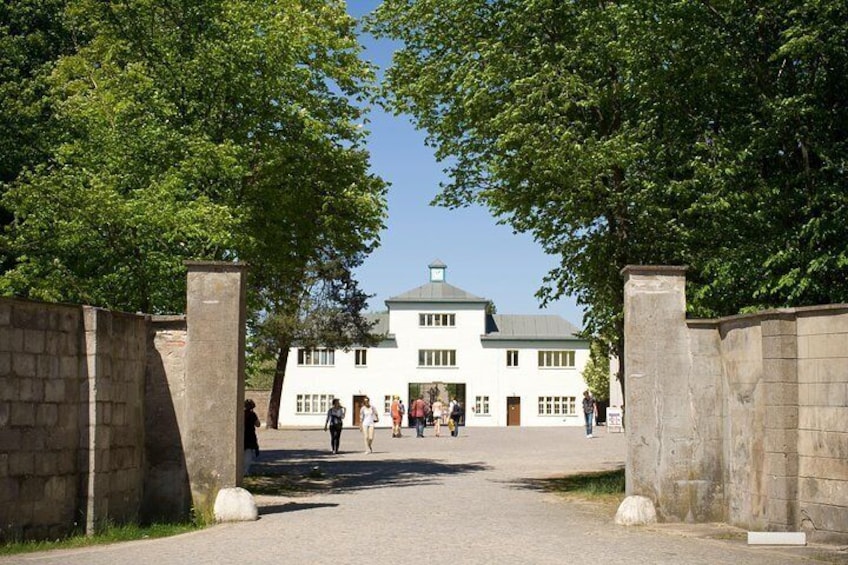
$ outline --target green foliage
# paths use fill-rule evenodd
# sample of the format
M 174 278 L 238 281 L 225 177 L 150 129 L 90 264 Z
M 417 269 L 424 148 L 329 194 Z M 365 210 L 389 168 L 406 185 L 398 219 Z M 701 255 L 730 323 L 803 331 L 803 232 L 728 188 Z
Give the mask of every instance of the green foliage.
M 63 539 L 48 541 L 25 541 L 0 544 L 0 555 L 13 555 L 61 549 L 69 549 L 107 544 L 128 541 L 166 537 L 182 534 L 201 529 L 201 525 L 194 523 L 158 523 L 141 526 L 133 524 L 105 526 L 93 536 L 76 535 Z
M 610 352 L 607 344 L 600 340 L 595 340 L 590 345 L 590 357 L 583 371 L 583 377 L 587 384 L 589 390 L 594 398 L 599 401 L 605 401 L 609 399 L 610 375 Z
M 69 0 L 53 6 L 69 35 L 79 39 L 71 53 L 45 53 L 50 72 L 45 81 L 44 102 L 55 138 L 44 155 L 25 159 L 1 200 L 14 216 L 2 244 L 14 261 L 0 279 L 0 292 L 49 300 L 66 300 L 152 313 L 181 311 L 184 306 L 184 259 L 241 260 L 250 263 L 250 307 L 271 312 L 298 296 L 302 272 L 328 252 L 347 254 L 371 250 L 385 216 L 384 183 L 369 173 L 359 101 L 367 95 L 372 69 L 360 60 L 353 22 L 338 1 L 308 0 L 280 3 L 270 0 L 148 2 L 144 0 Z M 16 2 L 9 9 L 24 12 L 28 2 Z
M 840 227 L 848 220 L 846 169 L 848 125 L 848 5 L 837 0 L 744 2 L 560 2 L 553 0 L 386 0 L 372 17 L 372 32 L 404 42 L 385 78 L 385 103 L 397 113 L 408 113 L 449 166 L 450 180 L 436 201 L 450 208 L 480 203 L 518 231 L 530 232 L 547 252 L 561 257 L 560 265 L 548 274 L 538 295 L 543 303 L 569 293 L 587 307 L 585 334 L 602 340 L 622 359 L 622 267 L 629 264 L 689 264 L 690 308 L 697 315 L 731 314 L 753 305 L 777 306 L 848 300 L 848 238 Z

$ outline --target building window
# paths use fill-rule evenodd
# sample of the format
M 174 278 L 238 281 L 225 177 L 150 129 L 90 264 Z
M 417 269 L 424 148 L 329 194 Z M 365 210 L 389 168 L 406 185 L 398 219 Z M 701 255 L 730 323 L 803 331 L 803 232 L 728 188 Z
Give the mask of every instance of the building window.
M 489 396 L 475 396 L 475 415 L 482 415 L 486 416 L 490 415 Z
M 455 327 L 455 314 L 451 313 L 450 314 L 440 313 L 421 313 L 419 316 L 419 325 L 422 327 Z
M 518 350 L 506 350 L 506 363 L 507 367 L 518 367 Z
M 549 396 L 541 397 L 538 397 L 538 415 L 551 415 L 555 416 L 566 415 L 576 415 L 576 397 L 570 396 Z
M 334 366 L 334 349 L 298 349 L 298 365 L 307 366 Z
M 367 366 L 367 349 L 355 349 L 355 366 L 362 367 Z
M 334 398 L 333 394 L 301 394 L 296 396 L 296 412 L 299 414 L 326 414 L 330 407 Z
M 385 397 L 384 395 L 384 414 L 388 414 L 391 412 L 391 408 L 392 398 L 390 395 L 386 395 Z
M 456 350 L 419 350 L 418 355 L 418 365 L 421 367 L 456 367 Z
M 546 351 L 538 351 L 538 366 L 541 368 L 573 368 L 575 365 L 575 352 L 572 350 L 550 350 Z

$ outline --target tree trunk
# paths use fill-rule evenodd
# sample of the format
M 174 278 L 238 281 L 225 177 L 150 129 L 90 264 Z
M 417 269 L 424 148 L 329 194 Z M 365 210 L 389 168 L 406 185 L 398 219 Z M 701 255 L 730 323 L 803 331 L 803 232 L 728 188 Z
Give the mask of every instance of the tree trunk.
M 267 427 L 273 429 L 278 429 L 279 418 L 281 399 L 281 395 L 284 382 L 289 350 L 289 346 L 281 346 L 278 351 L 274 376 L 268 409 L 267 422 Z

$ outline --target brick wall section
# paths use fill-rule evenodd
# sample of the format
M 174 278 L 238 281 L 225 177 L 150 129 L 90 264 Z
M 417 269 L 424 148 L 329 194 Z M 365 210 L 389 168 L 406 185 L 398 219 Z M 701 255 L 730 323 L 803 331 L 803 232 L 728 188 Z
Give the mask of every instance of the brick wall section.
M 192 502 L 180 429 L 184 425 L 187 412 L 185 393 L 186 385 L 186 366 L 187 326 L 185 316 L 154 316 L 151 322 L 145 392 L 145 411 L 146 429 L 145 442 L 146 464 L 144 489 L 145 495 L 141 511 L 143 521 L 177 521 L 189 518 Z
M 261 422 L 262 426 L 267 427 L 267 415 L 271 391 L 268 390 L 249 389 L 245 391 L 245 399 L 251 399 L 256 403 L 255 411 Z
M 79 352 L 82 324 L 81 310 L 75 306 L 55 305 L 0 298 L 0 539 L 57 537 L 69 533 L 79 519 L 78 504 L 81 480 L 79 470 L 80 439 L 85 428 L 80 418 L 85 401 L 81 396 L 83 385 Z
M 848 304 L 786 309 L 712 320 L 683 320 L 684 307 L 667 288 L 682 288 L 686 278 L 680 268 L 656 267 L 625 268 L 625 354 L 628 449 L 627 493 L 652 496 L 662 519 L 695 521 L 722 520 L 756 531 L 805 531 L 811 541 L 848 543 L 848 399 Z M 686 466 L 668 463 L 672 455 L 691 459 Z M 690 471 L 690 477 L 682 476 L 681 469 Z M 688 417 L 692 426 L 681 425 Z

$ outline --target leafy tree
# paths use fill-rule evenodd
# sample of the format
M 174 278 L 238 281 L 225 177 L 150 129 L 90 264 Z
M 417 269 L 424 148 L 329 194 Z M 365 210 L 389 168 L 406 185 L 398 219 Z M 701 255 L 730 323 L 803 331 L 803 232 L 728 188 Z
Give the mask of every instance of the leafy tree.
M 123 309 L 156 312 L 180 311 L 184 306 L 183 259 L 245 260 L 252 265 L 250 305 L 257 309 L 273 307 L 288 300 L 275 290 L 297 288 L 300 274 L 326 249 L 348 252 L 370 248 L 383 221 L 384 182 L 368 173 L 368 156 L 363 148 L 362 111 L 355 102 L 366 95 L 373 72 L 360 58 L 353 23 L 341 3 L 329 0 L 272 1 L 172 0 L 168 2 L 69 0 L 63 3 L 65 23 L 71 35 L 90 38 L 53 62 L 46 102 L 56 121 L 57 142 L 44 159 L 37 160 L 15 178 L 2 202 L 15 216 L 4 243 L 16 262 L 0 279 L 0 292 L 52 300 L 71 300 Z
M 385 78 L 385 103 L 398 113 L 408 113 L 449 166 L 450 181 L 435 202 L 450 207 L 484 204 L 498 220 L 533 235 L 547 252 L 561 257 L 560 265 L 548 274 L 538 295 L 543 303 L 568 293 L 588 307 L 584 333 L 605 341 L 616 356 L 623 359 L 623 291 L 619 271 L 627 264 L 689 264 L 693 312 L 703 315 L 729 314 L 751 305 L 781 305 L 848 298 L 845 232 L 834 227 L 846 219 L 845 145 L 846 135 L 846 63 L 846 6 L 842 1 L 672 2 L 641 0 L 625 3 L 542 0 L 386 0 L 373 15 L 371 31 L 404 42 Z
M 293 292 L 300 293 L 297 300 L 283 300 L 267 313 L 259 315 L 254 322 L 252 336 L 254 360 L 264 363 L 272 382 L 267 421 L 267 426 L 276 429 L 279 421 L 280 401 L 291 348 L 297 346 L 309 349 L 317 347 L 348 350 L 355 345 L 366 347 L 377 344 L 378 336 L 372 334 L 373 323 L 361 313 L 366 309 L 368 296 L 359 287 L 352 274 L 354 269 L 361 265 L 365 251 L 350 255 L 330 252 L 308 266 Z
M 34 132 L 49 128 L 51 142 L 38 152 L 4 160 L 10 183 L 1 202 L 13 215 L 2 244 L 12 261 L 0 279 L 0 292 L 49 300 L 75 301 L 133 311 L 172 312 L 184 309 L 184 259 L 242 260 L 248 263 L 251 331 L 258 341 L 272 339 L 277 370 L 271 407 L 278 406 L 290 342 L 310 336 L 341 344 L 366 325 L 360 313 L 366 298 L 358 289 L 350 271 L 377 243 L 385 214 L 385 182 L 368 172 L 362 102 L 369 96 L 374 72 L 360 59 L 353 19 L 346 14 L 344 3 L 334 0 L 167 0 L 68 0 L 47 2 L 41 19 L 33 3 L 18 0 L 9 6 L 19 20 L 31 22 L 30 34 L 8 32 L 8 37 L 38 37 L 60 22 L 68 37 L 81 40 L 43 50 L 39 113 L 31 120 Z M 3 89 L 21 94 L 29 88 L 23 78 L 5 72 Z M 14 107 L 3 107 L 3 118 L 15 117 Z

